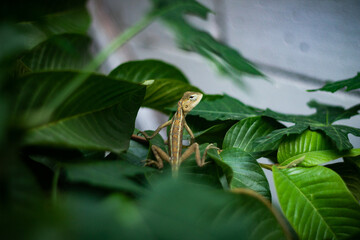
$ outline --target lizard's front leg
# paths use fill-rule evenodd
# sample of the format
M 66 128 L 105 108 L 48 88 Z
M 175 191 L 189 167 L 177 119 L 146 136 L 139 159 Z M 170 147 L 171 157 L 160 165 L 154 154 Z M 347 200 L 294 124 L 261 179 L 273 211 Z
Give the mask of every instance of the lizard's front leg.
M 162 128 L 163 130 L 163 128 L 168 126 L 171 125 L 172 121 L 173 120 L 170 120 L 166 122 L 158 127 L 151 136 L 147 135 L 144 131 L 139 131 L 139 133 L 143 135 L 148 141 L 148 139 L 152 139 L 154 137 L 159 133 Z
M 188 127 L 186 120 L 185 123 L 185 128 L 190 136 L 191 140 L 190 138 L 190 145 L 192 145 L 195 141 L 195 137 L 192 131 L 189 126 Z
M 154 164 L 155 165 L 160 169 L 164 168 L 163 167 L 163 160 L 168 161 L 170 164 L 170 159 L 169 155 L 165 152 L 159 147 L 154 145 L 152 145 L 151 148 L 157 161 L 153 160 L 150 159 L 146 160 L 145 166 Z
M 201 167 L 205 165 L 205 160 L 207 153 L 208 150 L 211 149 L 220 149 L 212 144 L 210 144 L 206 147 L 204 152 L 202 158 L 200 158 L 200 154 L 199 145 L 198 143 L 193 143 L 184 153 L 181 157 L 180 164 L 190 156 L 191 154 L 195 152 L 195 156 L 197 164 L 197 165 Z

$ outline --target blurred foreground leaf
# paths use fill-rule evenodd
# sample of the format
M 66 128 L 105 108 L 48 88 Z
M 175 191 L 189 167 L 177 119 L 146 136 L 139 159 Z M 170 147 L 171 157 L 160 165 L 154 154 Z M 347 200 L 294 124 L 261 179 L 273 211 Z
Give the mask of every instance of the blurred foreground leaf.
M 111 189 L 122 190 L 127 192 L 138 193 L 142 193 L 147 190 L 145 187 L 138 184 L 137 185 L 135 181 L 131 179 L 137 175 L 143 174 L 147 172 L 151 171 L 151 169 L 133 165 L 129 163 L 122 161 L 103 161 L 101 162 L 96 162 L 85 163 L 69 164 L 64 164 L 63 167 L 65 171 L 68 181 L 73 182 L 84 183 L 101 188 L 106 189 Z
M 161 180 L 154 188 L 153 193 L 145 198 L 141 201 L 141 213 L 144 218 L 144 222 L 147 223 L 145 228 L 153 231 L 155 238 L 160 239 L 178 238 L 183 239 L 231 239 L 235 238 L 246 239 L 285 239 L 290 238 L 287 228 L 277 213 L 272 209 L 267 201 L 259 195 L 249 190 L 238 189 L 233 193 L 229 193 L 199 186 L 189 183 Z
M 13 109 L 14 114 L 13 118 L 20 124 L 26 123 L 25 127 L 30 127 L 25 139 L 27 144 L 36 145 L 49 145 L 99 150 L 109 150 L 118 153 L 128 148 L 129 140 L 134 128 L 134 121 L 144 95 L 145 87 L 140 85 L 114 79 L 104 76 L 93 74 L 57 108 L 52 108 L 51 102 L 53 98 L 67 90 L 67 86 L 73 82 L 76 75 L 82 73 L 72 72 L 42 72 L 27 75 L 20 80 L 17 102 Z M 49 119 L 44 116 L 51 116 Z M 36 124 L 32 126 L 31 123 Z
M 59 70 L 80 70 L 90 62 L 91 58 L 89 50 L 90 38 L 84 35 L 74 34 L 65 34 L 52 37 L 35 47 L 28 53 L 23 56 L 19 62 L 20 67 L 26 70 L 21 72 L 23 73 L 27 70 L 32 72 L 36 71 Z

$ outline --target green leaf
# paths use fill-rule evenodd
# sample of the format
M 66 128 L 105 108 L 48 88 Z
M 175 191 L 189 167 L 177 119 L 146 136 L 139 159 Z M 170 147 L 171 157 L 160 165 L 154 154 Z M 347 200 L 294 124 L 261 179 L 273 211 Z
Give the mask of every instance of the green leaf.
M 42 43 L 37 46 L 29 53 L 22 58 L 22 60 L 28 67 L 34 71 L 45 70 L 61 70 L 68 69 L 72 70 L 76 69 L 80 70 L 86 66 L 90 61 L 91 57 L 90 50 L 90 46 L 91 40 L 88 36 L 77 34 L 63 34 L 61 35 L 57 35 L 50 38 L 46 41 Z
M 269 145 L 261 144 L 263 145 L 254 144 L 254 141 L 258 138 L 265 136 L 274 131 L 275 129 L 283 127 L 282 125 L 277 122 L 267 118 L 259 117 L 252 117 L 243 119 L 233 126 L 226 134 L 223 145 L 223 149 L 230 148 L 239 148 L 246 152 L 259 152 L 277 149 L 278 144 L 273 143 Z
M 349 91 L 360 88 L 360 73 L 357 73 L 357 74 L 355 77 L 343 80 L 332 82 L 326 83 L 323 87 L 318 89 L 308 90 L 309 92 L 318 91 L 326 91 L 334 93 L 335 92 L 343 88 L 346 88 L 346 91 Z
M 321 166 L 306 168 L 299 167 L 281 170 L 274 166 L 273 169 L 275 185 L 279 199 L 280 205 L 285 215 L 298 234 L 301 239 L 340 239 L 349 238 L 360 232 L 360 206 L 347 188 L 345 184 L 337 174 L 331 170 Z
M 159 239 L 171 239 L 175 238 L 184 239 L 234 239 L 238 238 L 245 239 L 290 239 L 289 233 L 281 218 L 275 211 L 271 209 L 270 205 L 267 201 L 257 194 L 249 190 L 240 189 L 234 193 L 225 192 L 182 181 L 170 181 L 167 179 L 163 179 L 154 185 L 152 194 L 141 200 L 139 204 L 141 207 L 141 212 L 144 217 L 145 228 L 151 230 L 154 234 L 154 238 Z
M 348 188 L 357 200 L 360 201 L 360 171 L 359 167 L 355 164 L 351 162 L 346 161 L 346 162 L 337 163 L 328 165 L 325 167 L 328 167 L 334 171 L 341 176 L 341 177 L 347 186 Z
M 270 200 L 271 196 L 269 185 L 266 177 L 262 169 L 256 160 L 256 159 L 261 157 L 261 154 L 255 153 L 250 153 L 246 152 L 241 149 L 237 148 L 225 148 L 220 154 L 221 161 L 229 167 L 222 166 L 226 175 L 230 188 L 247 188 L 253 190 L 257 192 L 266 198 Z
M 51 100 L 57 93 L 61 93 L 74 78 L 79 73 L 73 72 L 46 72 L 27 75 L 20 81 L 21 85 L 18 90 L 18 100 L 16 106 L 14 106 L 14 119 L 18 120 L 24 119 L 27 125 L 32 117 L 41 117 L 43 112 L 50 112 L 52 117 L 44 120 L 40 126 L 31 128 L 25 138 L 27 144 L 46 145 L 51 145 L 76 148 L 104 150 L 109 150 L 118 153 L 128 148 L 129 140 L 133 131 L 135 118 L 139 107 L 143 98 L 145 87 L 140 85 L 118 80 L 112 79 L 108 77 L 99 75 L 92 75 L 64 102 L 57 109 L 51 109 Z
M 250 106 L 246 105 L 238 100 L 229 96 L 225 94 L 224 96 L 216 95 L 206 95 L 203 100 L 199 103 L 197 107 L 192 110 L 188 115 L 194 115 L 199 116 L 206 119 L 210 121 L 219 120 L 240 120 L 244 118 L 257 116 L 261 114 L 261 110 Z
M 55 36 L 40 44 L 33 49 L 22 57 L 20 62 L 27 71 L 35 71 L 58 70 L 72 70 L 81 69 L 88 64 L 91 58 L 89 50 L 90 42 L 90 38 L 86 36 L 82 35 L 74 34 L 64 34 Z
M 203 19 L 206 19 L 207 15 L 207 14 L 212 11 L 206 7 L 198 2 L 193 0 L 176 1 L 168 0 L 152 0 L 153 7 L 152 12 L 160 12 L 166 10 L 166 14 L 170 15 L 189 14 L 195 15 Z
M 134 165 L 141 166 L 145 165 L 144 164 L 142 161 L 146 159 L 147 159 L 148 151 L 148 147 L 143 144 L 137 142 L 133 140 L 130 140 L 129 148 L 126 152 L 120 153 L 117 158 L 123 161 L 126 161 Z
M 280 121 L 292 122 L 295 123 L 295 126 L 288 130 L 276 130 L 277 132 L 269 134 L 266 138 L 274 137 L 275 135 L 274 142 L 281 138 L 286 134 L 292 133 L 294 132 L 299 133 L 303 129 L 310 128 L 310 130 L 320 130 L 324 132 L 336 145 L 336 146 L 339 151 L 348 150 L 352 148 L 352 144 L 350 142 L 348 138 L 348 134 L 352 134 L 356 136 L 360 136 L 360 129 L 352 127 L 340 125 L 331 124 L 339 120 L 351 118 L 352 116 L 357 115 L 360 108 L 360 104 L 352 107 L 348 109 L 344 109 L 343 107 L 321 104 L 315 101 L 311 101 L 307 104 L 312 108 L 316 108 L 316 113 L 309 115 L 295 115 L 278 113 L 268 109 L 262 114 Z M 264 139 L 258 140 L 264 143 L 266 139 L 262 138 Z
M 122 161 L 101 161 L 99 162 L 82 163 L 72 164 L 63 164 L 63 168 L 66 174 L 67 180 L 71 182 L 84 183 L 101 188 L 109 189 L 124 190 L 128 192 L 138 193 L 142 193 L 147 190 L 145 187 L 135 183 L 131 178 L 132 177 L 146 173 L 152 169 L 132 165 L 132 164 Z
M 255 139 L 253 144 L 256 145 L 270 145 L 278 143 L 284 136 L 288 136 L 292 134 L 300 134 L 307 129 L 308 129 L 308 127 L 305 123 L 304 125 L 300 123 L 293 126 L 285 128 L 277 129 L 273 131 L 269 134 L 265 136 Z
M 360 149 L 352 149 L 348 151 L 342 152 L 335 150 L 332 142 L 324 133 L 315 131 L 306 130 L 302 134 L 298 135 L 291 135 L 285 138 L 280 145 L 278 149 L 277 158 L 279 163 L 284 166 L 297 159 L 304 157 L 304 160 L 298 165 L 305 166 L 312 166 L 325 163 L 332 160 L 337 159 L 341 157 L 348 157 L 360 155 Z
M 172 107 L 183 95 L 187 91 L 194 91 L 201 92 L 199 89 L 189 84 L 187 79 L 181 71 L 174 66 L 159 60 L 142 60 L 140 61 L 133 61 L 122 64 L 113 70 L 109 75 L 109 76 L 128 81 L 140 83 L 149 80 L 154 80 L 154 82 L 147 87 L 146 95 L 142 105 L 148 107 L 156 109 L 164 112 L 166 107 Z
M 208 162 L 205 166 L 199 167 L 196 162 L 195 153 L 194 153 L 182 163 L 179 170 L 179 177 L 189 179 L 194 182 L 217 188 L 221 188 L 221 184 L 219 180 L 218 168 L 216 164 L 211 161 L 209 157 L 206 158 L 206 162 Z M 151 146 L 154 145 L 159 147 L 168 154 L 168 145 L 165 144 L 164 141 L 160 135 L 156 135 L 155 137 L 150 140 L 149 152 L 147 159 L 156 159 L 151 149 Z M 160 178 L 165 174 L 170 175 L 171 169 L 170 164 L 164 161 L 164 167 L 162 170 L 155 172 L 149 172 L 146 176 L 148 180 L 152 183 L 156 181 Z M 201 157 L 208 143 L 204 143 L 199 146 Z M 148 135 L 153 133 L 153 131 L 145 131 Z M 186 147 L 183 147 L 182 153 L 186 152 Z M 142 161 L 146 159 L 146 158 L 139 160 Z
M 348 126 L 340 125 L 328 125 L 330 126 L 325 126 L 311 127 L 312 130 L 321 130 L 335 142 L 337 147 L 339 151 L 349 150 L 354 147 L 353 146 L 350 142 L 348 138 L 348 134 L 351 134 L 355 136 L 360 137 L 360 129 Z
M 170 30 L 174 32 L 179 47 L 185 50 L 195 52 L 208 60 L 215 65 L 220 72 L 236 81 L 238 84 L 241 80 L 240 75 L 245 73 L 256 76 L 263 76 L 263 74 L 253 66 L 254 65 L 233 48 L 221 43 L 213 38 L 209 33 L 198 29 L 191 25 L 185 18 L 185 14 L 192 14 L 205 19 L 210 10 L 195 1 L 188 0 L 189 8 L 179 11 L 175 9 L 162 16 L 162 20 L 169 26 Z M 153 0 L 153 11 L 157 11 L 162 8 L 174 6 L 183 1 Z
M 157 80 L 146 88 L 146 95 L 144 99 L 143 106 L 156 109 L 160 111 L 166 112 L 165 108 L 174 106 L 181 98 L 186 91 L 190 91 L 201 92 L 199 89 L 191 85 L 178 80 L 166 79 Z
M 23 30 L 23 34 L 26 36 L 29 49 L 37 45 L 51 37 L 55 35 L 68 34 L 75 34 L 79 35 L 86 36 L 90 25 L 90 16 L 84 5 L 83 7 L 70 9 L 51 14 L 46 15 L 29 22 L 22 22 L 18 24 Z
M 355 164 L 359 169 L 360 167 L 360 156 L 356 156 L 358 157 L 354 157 L 344 158 L 345 161 L 348 162 Z
M 199 167 L 196 162 L 195 153 L 194 153 L 181 164 L 179 171 L 179 176 L 185 178 L 191 179 L 191 181 L 195 183 L 202 184 L 216 188 L 223 188 L 219 179 L 219 170 L 217 165 L 207 156 L 206 160 L 207 164 L 203 167 Z M 199 146 L 201 157 L 208 143 L 204 143 Z
M 196 162 L 195 153 L 194 153 L 182 163 L 179 170 L 179 178 L 183 179 L 184 178 L 188 179 L 195 183 L 217 188 L 221 188 L 222 186 L 219 180 L 218 168 L 216 164 L 211 161 L 209 157 L 206 158 L 206 162 L 209 162 L 204 167 L 199 167 Z M 152 183 L 156 182 L 159 179 L 165 174 L 169 174 L 171 170 L 170 164 L 164 161 L 164 169 L 160 171 L 156 172 L 151 172 L 147 174 L 148 180 Z M 160 141 L 160 137 L 154 141 L 154 139 L 150 140 L 151 144 L 150 147 L 154 144 L 162 149 L 167 153 L 167 145 L 165 145 L 163 140 Z M 204 143 L 199 146 L 201 157 L 208 143 Z M 154 155 L 152 153 L 148 155 L 150 159 L 155 159 Z M 187 150 L 183 149 L 183 152 Z M 151 151 L 151 148 L 148 150 Z
M 130 61 L 122 64 L 110 72 L 109 76 L 116 78 L 133 82 L 141 83 L 147 80 L 170 79 L 181 81 L 188 84 L 188 80 L 185 76 L 179 69 L 172 65 L 162 61 L 153 59 L 146 59 L 148 60 Z
M 236 122 L 231 120 L 229 121 L 208 121 L 200 117 L 191 115 L 187 115 L 186 120 L 188 125 L 193 132 L 195 137 L 195 141 L 200 144 L 208 142 L 210 139 L 212 143 L 216 143 L 218 146 L 222 146 L 224 137 L 229 128 Z M 184 131 L 184 139 L 190 140 L 190 136 L 188 135 L 187 131 Z
M 55 14 L 50 14 L 43 17 L 32 23 L 40 29 L 49 36 L 51 35 L 55 35 L 67 33 L 79 34 L 86 35 L 90 26 L 91 20 L 90 14 L 88 12 L 85 6 L 76 8 L 75 9 L 73 5 L 72 8 L 64 11 L 58 12 Z
M 220 155 L 220 160 L 215 161 L 221 166 L 231 188 L 249 188 L 261 194 L 266 198 L 271 199 L 271 196 L 268 182 L 262 169 L 256 160 L 257 159 L 268 154 L 277 148 L 277 144 L 267 145 L 254 145 L 254 140 L 271 132 L 277 128 L 282 127 L 282 125 L 271 119 L 260 117 L 249 117 L 240 121 L 231 127 L 226 134 L 223 144 L 223 150 Z

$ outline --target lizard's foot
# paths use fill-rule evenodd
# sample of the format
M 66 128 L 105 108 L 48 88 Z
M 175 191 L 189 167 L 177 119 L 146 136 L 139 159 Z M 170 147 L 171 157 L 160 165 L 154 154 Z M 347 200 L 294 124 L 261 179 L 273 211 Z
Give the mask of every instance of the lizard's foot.
M 149 159 L 144 160 L 141 162 L 144 162 L 144 166 L 146 166 L 155 165 L 158 169 L 162 169 L 163 168 L 162 164 L 161 164 L 157 161 Z
M 203 167 L 208 164 L 212 162 L 209 161 L 207 161 L 205 162 L 200 165 L 199 166 L 199 167 Z
M 216 150 L 220 151 L 220 148 L 219 148 L 213 144 L 209 144 L 205 149 L 206 153 L 208 151 L 206 150 L 213 149 L 218 149 Z
M 137 136 L 141 135 L 145 137 L 146 139 L 147 134 L 143 131 L 138 131 L 136 135 L 139 135 Z
M 202 160 L 203 158 L 203 162 L 198 165 L 201 167 L 202 167 L 211 162 L 207 161 L 209 162 L 205 162 L 206 154 L 207 156 L 207 151 L 210 149 L 217 149 L 217 150 L 219 154 L 220 148 L 216 147 L 214 144 L 210 144 L 205 148 L 204 152 Z

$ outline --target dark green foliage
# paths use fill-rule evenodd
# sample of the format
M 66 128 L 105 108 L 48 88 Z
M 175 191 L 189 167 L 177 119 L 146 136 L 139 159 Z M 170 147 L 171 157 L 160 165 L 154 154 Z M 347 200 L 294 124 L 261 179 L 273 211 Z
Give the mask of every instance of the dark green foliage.
M 153 7 L 148 15 L 96 57 L 89 55 L 90 38 L 86 35 L 91 20 L 83 1 L 14 1 L 7 5 L 1 2 L 1 18 L 19 23 L 0 23 L 0 34 L 2 41 L 0 49 L 0 209 L 1 239 L 270 239 L 341 239 L 359 237 L 359 165 L 360 149 L 353 149 L 348 137 L 349 133 L 360 137 L 360 129 L 332 123 L 358 115 L 360 104 L 348 109 L 310 101 L 309 106 L 316 109 L 316 113 L 307 116 L 286 114 L 251 107 L 227 95 L 205 95 L 202 101 L 186 118 L 202 154 L 209 143 L 217 145 L 221 150 L 209 149 L 205 167 L 197 167 L 194 153 L 181 164 L 178 178 L 171 178 L 171 169 L 168 163 L 160 170 L 149 166 L 144 168 L 144 159 L 155 159 L 149 147 L 155 145 L 167 151 L 163 138 L 159 135 L 148 142 L 136 135 L 139 130 L 133 128 L 139 107 L 149 107 L 170 115 L 175 105 L 185 91 L 202 91 L 191 85 L 181 70 L 172 65 L 155 59 L 126 62 L 117 67 L 107 76 L 95 72 L 108 55 L 157 18 L 164 20 L 176 34 L 179 45 L 186 50 L 196 52 L 213 62 L 225 74 L 236 79 L 243 73 L 261 76 L 263 75 L 235 50 L 217 41 L 207 33 L 191 26 L 185 18 L 185 14 L 192 14 L 205 19 L 210 10 L 194 0 L 179 1 L 153 0 Z M 271 191 L 263 168 L 272 169 L 278 197 L 285 219 L 271 205 Z M 347 85 L 348 90 L 357 88 L 358 76 L 323 88 L 332 92 Z M 257 163 L 260 157 L 270 158 L 277 165 Z M 344 158 L 344 163 L 326 164 L 336 158 Z M 292 122 L 294 126 L 286 127 L 277 121 Z M 184 139 L 190 140 L 186 130 Z M 296 230 L 295 234 L 287 222 Z
M 359 89 L 360 87 L 360 73 L 356 73 L 358 74 L 354 77 L 349 79 L 341 80 L 339 81 L 326 83 L 322 88 L 311 90 L 307 90 L 310 91 L 326 91 L 334 93 L 335 92 L 341 89 L 346 88 L 346 91 L 350 91 L 352 90 Z

